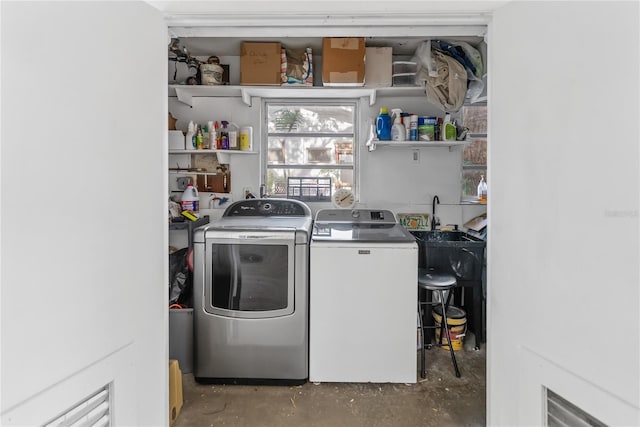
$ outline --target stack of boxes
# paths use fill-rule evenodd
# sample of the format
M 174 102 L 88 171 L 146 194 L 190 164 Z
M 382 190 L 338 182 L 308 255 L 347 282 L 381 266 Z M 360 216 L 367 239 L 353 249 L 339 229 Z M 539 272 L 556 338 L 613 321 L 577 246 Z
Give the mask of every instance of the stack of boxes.
M 364 37 L 323 37 L 321 80 L 323 86 L 334 87 L 371 87 L 414 86 L 417 67 L 416 62 L 404 61 L 393 61 L 393 52 L 391 47 L 366 47 Z M 240 71 L 240 85 L 277 86 L 286 85 L 313 86 L 314 65 L 311 48 L 288 50 L 278 42 L 243 42 L 241 46 Z M 293 76 L 292 69 L 297 70 Z M 290 55 L 295 50 L 296 54 Z

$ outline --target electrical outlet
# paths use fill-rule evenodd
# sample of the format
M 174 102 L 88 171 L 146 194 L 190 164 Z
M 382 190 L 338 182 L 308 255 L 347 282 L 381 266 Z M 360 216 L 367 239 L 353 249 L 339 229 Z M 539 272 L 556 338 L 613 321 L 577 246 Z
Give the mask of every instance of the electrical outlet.
M 193 180 L 192 177 L 178 177 L 177 180 L 177 186 L 179 190 L 184 190 L 187 188 L 188 184 L 193 184 Z
M 412 162 L 416 164 L 420 163 L 420 152 L 418 149 L 414 149 L 412 152 Z

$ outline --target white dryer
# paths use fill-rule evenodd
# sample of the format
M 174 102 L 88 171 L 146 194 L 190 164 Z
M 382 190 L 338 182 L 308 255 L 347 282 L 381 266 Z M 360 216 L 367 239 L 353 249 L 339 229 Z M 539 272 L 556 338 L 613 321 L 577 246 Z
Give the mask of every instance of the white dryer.
M 316 382 L 375 382 L 416 383 L 417 330 L 416 326 L 418 247 L 413 236 L 398 224 L 392 212 L 385 210 L 356 209 L 352 210 L 326 209 L 317 212 L 310 245 L 309 380 Z

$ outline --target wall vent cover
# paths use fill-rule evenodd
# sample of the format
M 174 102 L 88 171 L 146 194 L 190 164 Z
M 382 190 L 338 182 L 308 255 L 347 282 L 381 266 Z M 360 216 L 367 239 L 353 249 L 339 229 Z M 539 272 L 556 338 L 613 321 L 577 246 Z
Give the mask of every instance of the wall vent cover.
M 64 427 L 68 426 L 79 427 L 111 427 L 110 390 L 110 383 L 96 392 L 92 394 L 51 421 L 45 424 L 45 427 Z
M 591 426 L 598 427 L 606 427 L 606 425 L 597 419 L 549 389 L 546 389 L 547 423 L 548 427 L 587 427 Z

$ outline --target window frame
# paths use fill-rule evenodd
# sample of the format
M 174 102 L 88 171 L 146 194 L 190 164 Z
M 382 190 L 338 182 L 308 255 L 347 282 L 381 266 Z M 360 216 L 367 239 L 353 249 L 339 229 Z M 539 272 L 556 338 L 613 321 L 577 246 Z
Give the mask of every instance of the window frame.
M 465 196 L 463 192 L 464 190 L 464 171 L 484 171 L 485 182 L 487 180 L 488 160 L 488 155 L 487 158 L 487 164 L 483 165 L 465 165 L 464 160 L 464 152 L 467 146 L 463 146 L 461 153 L 460 187 L 460 196 L 462 202 L 468 202 L 479 203 L 477 197 L 471 196 Z M 487 109 L 486 125 L 487 125 L 485 133 L 473 133 L 469 132 L 467 135 L 467 140 L 483 139 L 487 142 L 486 152 L 489 148 L 488 131 L 488 103 L 484 100 L 483 102 L 471 103 L 464 103 L 462 107 L 486 107 Z M 464 113 L 460 111 L 463 121 L 463 126 L 465 125 L 464 120 Z
M 352 190 L 358 201 L 359 197 L 359 188 L 358 181 L 359 159 L 360 109 L 360 100 L 356 98 L 321 98 L 300 99 L 280 98 L 263 98 L 261 105 L 262 127 L 265 131 L 261 132 L 260 151 L 261 155 L 260 165 L 261 169 L 260 173 L 261 181 L 267 189 L 268 169 L 306 169 L 311 170 L 330 169 L 353 170 L 353 181 Z M 269 165 L 268 142 L 270 136 L 291 136 L 291 133 L 269 133 L 269 121 L 268 108 L 271 105 L 294 106 L 349 106 L 353 108 L 353 134 L 342 133 L 328 134 L 318 133 L 305 133 L 300 135 L 307 137 L 312 137 L 353 136 L 352 151 L 353 161 L 352 165 L 324 163 L 312 163 L 290 164 Z M 332 180 L 332 195 L 335 190 Z M 327 203 L 325 202 L 306 202 L 310 203 Z

